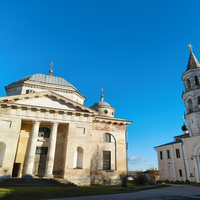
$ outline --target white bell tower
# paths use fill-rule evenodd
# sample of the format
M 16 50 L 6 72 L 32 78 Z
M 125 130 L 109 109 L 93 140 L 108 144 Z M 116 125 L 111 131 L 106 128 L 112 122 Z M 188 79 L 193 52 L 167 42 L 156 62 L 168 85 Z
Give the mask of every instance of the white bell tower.
M 190 54 L 188 63 L 186 71 L 183 73 L 182 78 L 185 89 L 185 92 L 183 92 L 182 97 L 183 98 L 187 113 L 185 114 L 185 118 L 187 121 L 190 137 L 200 135 L 200 65 L 198 61 L 194 55 L 192 51 L 192 46 L 188 45 L 190 48 Z

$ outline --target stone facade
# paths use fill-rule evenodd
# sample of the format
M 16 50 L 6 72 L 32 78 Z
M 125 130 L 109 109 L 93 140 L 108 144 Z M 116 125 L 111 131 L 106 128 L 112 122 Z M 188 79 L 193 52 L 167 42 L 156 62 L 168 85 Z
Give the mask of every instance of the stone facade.
M 103 95 L 101 101 L 97 102 L 94 107 L 89 108 L 83 105 L 86 98 L 72 85 L 64 79 L 50 75 L 36 75 L 24 78 L 6 87 L 7 96 L 0 98 L 0 175 L 1 179 L 12 177 L 31 177 L 40 176 L 38 177 L 63 178 L 79 185 L 88 185 L 92 183 L 104 184 L 106 182 L 117 183 L 120 173 L 127 172 L 127 153 L 126 128 L 131 122 L 124 119 L 114 118 L 115 109 L 103 100 Z

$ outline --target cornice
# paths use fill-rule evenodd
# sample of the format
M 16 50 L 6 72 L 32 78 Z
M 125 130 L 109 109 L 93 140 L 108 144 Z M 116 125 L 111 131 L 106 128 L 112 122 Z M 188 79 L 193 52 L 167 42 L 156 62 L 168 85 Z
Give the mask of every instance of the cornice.
M 197 69 L 191 69 L 187 71 L 185 71 L 182 75 L 182 77 L 188 74 L 189 73 L 196 71 L 199 71 L 199 68 L 195 68 Z
M 100 116 L 96 116 L 98 117 L 95 117 L 93 122 L 99 123 L 98 122 L 111 124 L 118 125 L 116 124 L 121 125 L 126 125 L 126 126 L 130 125 L 133 121 L 127 121 L 126 119 L 116 118 L 112 118 Z
M 7 116 L 18 118 L 29 120 L 34 120 L 36 119 L 42 121 L 51 121 L 53 120 L 60 123 L 78 122 L 85 123 L 92 123 L 93 116 L 94 117 L 95 117 L 94 113 L 81 112 L 77 111 L 65 110 L 50 108 L 40 107 L 36 106 L 18 105 L 20 104 L 4 103 L 0 102 L 0 107 L 4 109 L 4 113 L 2 109 L 0 116 L 4 116 L 9 117 Z

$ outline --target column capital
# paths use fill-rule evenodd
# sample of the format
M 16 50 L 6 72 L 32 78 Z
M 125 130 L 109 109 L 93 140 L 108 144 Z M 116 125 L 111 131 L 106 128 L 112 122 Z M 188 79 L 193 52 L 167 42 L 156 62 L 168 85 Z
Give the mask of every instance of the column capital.
M 51 125 L 54 126 L 58 126 L 59 122 L 51 122 Z
M 40 124 L 42 122 L 38 120 L 33 120 L 33 122 L 32 120 L 33 124 Z

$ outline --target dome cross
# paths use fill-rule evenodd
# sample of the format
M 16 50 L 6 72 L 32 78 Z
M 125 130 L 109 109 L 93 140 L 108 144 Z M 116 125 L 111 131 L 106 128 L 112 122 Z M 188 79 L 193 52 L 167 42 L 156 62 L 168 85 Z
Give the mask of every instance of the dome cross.
M 49 70 L 50 74 L 48 75 L 52 75 L 53 72 L 52 67 L 53 65 L 54 67 L 53 62 L 52 62 L 48 65 L 51 65 L 51 69 Z
M 104 97 L 103 92 L 104 91 L 102 87 L 101 91 L 102 91 L 101 97 L 101 101 L 103 101 Z
M 191 53 L 192 51 L 193 46 L 191 44 L 188 45 L 190 48 Z

